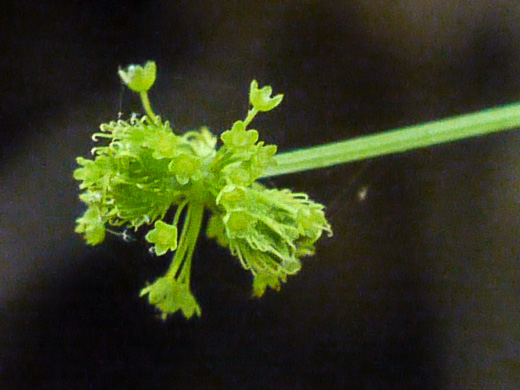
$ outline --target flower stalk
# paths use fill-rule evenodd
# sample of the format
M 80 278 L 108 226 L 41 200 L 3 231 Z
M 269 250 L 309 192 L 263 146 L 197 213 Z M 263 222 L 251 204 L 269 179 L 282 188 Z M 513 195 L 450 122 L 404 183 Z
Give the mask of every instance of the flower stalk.
M 141 101 L 147 115 L 148 115 L 152 122 L 156 122 L 156 116 L 151 107 L 148 95 L 148 91 L 154 83 L 156 78 L 156 65 L 154 61 L 148 61 L 144 66 L 136 65 L 131 65 L 125 69 L 119 69 L 118 72 L 121 80 L 127 87 L 140 95 Z
M 146 113 L 155 124 L 156 121 L 156 115 L 153 110 L 148 96 L 148 91 L 143 91 L 145 92 L 140 92 L 140 95 L 141 101 Z
M 181 280 L 189 284 L 189 274 L 191 267 L 191 263 L 194 251 L 202 225 L 204 205 L 197 202 L 189 204 L 181 237 L 179 247 L 175 254 L 174 259 L 166 275 L 172 278 Z M 180 272 L 179 271 L 182 265 L 182 268 Z
M 283 153 L 276 155 L 277 165 L 270 167 L 262 177 L 276 176 L 332 166 L 376 157 L 418 149 L 431 146 L 513 129 L 520 127 L 520 103 L 513 104 L 417 125 L 397 129 L 344 141 Z

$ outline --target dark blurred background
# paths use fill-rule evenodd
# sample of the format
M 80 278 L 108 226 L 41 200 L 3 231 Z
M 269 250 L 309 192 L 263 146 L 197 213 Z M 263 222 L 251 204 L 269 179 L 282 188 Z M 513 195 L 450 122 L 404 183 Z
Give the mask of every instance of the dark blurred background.
M 140 388 L 223 389 L 515 389 L 520 387 L 519 239 L 519 134 L 511 132 L 323 170 L 269 179 L 268 184 L 309 193 L 312 198 L 325 204 L 336 236 L 321 241 L 316 256 L 306 259 L 301 274 L 290 278 L 280 292 L 269 291 L 261 300 L 251 299 L 251 278 L 227 252 L 202 236 L 194 258 L 192 289 L 203 309 L 202 318 L 189 321 L 178 315 L 163 323 L 137 292 L 166 269 L 170 260 L 151 256 L 143 242 L 126 243 L 112 236 L 100 247 L 88 247 L 73 232 L 75 218 L 84 212 L 72 174 L 78 154 L 86 156 L 92 146 L 90 135 L 100 123 L 141 110 L 137 97 L 122 89 L 117 76 L 117 67 L 154 58 L 158 65 L 158 80 L 150 94 L 154 108 L 181 130 L 207 125 L 218 134 L 246 114 L 248 86 L 253 77 L 286 95 L 281 107 L 255 121 L 263 139 L 285 151 L 437 119 L 520 100 L 520 5 L 514 0 L 384 2 L 380 1 L 66 1 L 20 1 L 2 5 L 0 75 L 0 388 L 5 389 L 117 389 Z

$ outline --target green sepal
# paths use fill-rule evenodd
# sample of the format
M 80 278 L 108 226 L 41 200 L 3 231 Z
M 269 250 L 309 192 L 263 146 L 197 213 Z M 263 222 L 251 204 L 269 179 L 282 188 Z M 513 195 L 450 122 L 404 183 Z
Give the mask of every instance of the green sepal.
M 145 146 L 149 147 L 153 150 L 153 154 L 152 154 L 155 159 L 173 158 L 178 152 L 180 147 L 181 141 L 178 139 L 181 138 L 170 132 L 158 132 L 153 135 L 149 135 L 148 139 L 144 143 Z

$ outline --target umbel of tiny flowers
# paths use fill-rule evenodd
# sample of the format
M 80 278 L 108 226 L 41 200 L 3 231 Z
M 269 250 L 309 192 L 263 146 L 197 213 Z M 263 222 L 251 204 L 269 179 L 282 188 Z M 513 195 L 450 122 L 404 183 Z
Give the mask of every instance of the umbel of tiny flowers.
M 204 127 L 196 131 L 174 132 L 169 123 L 153 113 L 147 94 L 155 79 L 157 69 L 152 61 L 143 66 L 133 65 L 119 72 L 122 82 L 140 95 L 146 113 L 143 117 L 134 116 L 128 121 L 120 120 L 100 125 L 101 132 L 93 134 L 93 141 L 105 140 L 92 150 L 93 159 L 78 157 L 74 178 L 80 181 L 81 199 L 87 206 L 84 215 L 77 219 L 76 232 L 81 233 L 89 245 L 100 244 L 113 227 L 124 229 L 153 227 L 144 237 L 152 246 L 153 252 L 159 256 L 172 252 L 174 257 L 166 274 L 144 288 L 140 293 L 161 312 L 162 319 L 180 310 L 186 318 L 201 314 L 201 310 L 190 288 L 192 259 L 205 211 L 210 213 L 206 231 L 208 237 L 215 238 L 218 244 L 229 249 L 243 267 L 253 275 L 253 296 L 261 297 L 268 286 L 278 291 L 289 275 L 295 275 L 301 268 L 301 258 L 314 253 L 316 242 L 324 232 L 331 234 L 331 228 L 324 216 L 324 206 L 310 200 L 307 195 L 286 190 L 270 189 L 256 182 L 267 170 L 275 166 L 276 146 L 259 141 L 259 132 L 247 127 L 258 113 L 274 109 L 282 102 L 283 95 L 272 96 L 271 87 L 258 88 L 256 80 L 251 83 L 249 98 L 250 108 L 245 119 L 237 121 L 220 135 L 221 147 L 217 145 L 217 137 Z M 167 221 L 168 210 L 175 209 L 174 221 Z
M 257 81 L 252 81 L 249 96 L 250 108 L 245 119 L 235 121 L 231 128 L 220 135 L 221 147 L 217 147 L 218 139 L 207 128 L 183 133 L 175 133 L 169 123 L 153 113 L 147 94 L 156 78 L 156 67 L 152 61 L 143 66 L 133 65 L 119 72 L 122 82 L 140 95 L 146 114 L 103 124 L 92 137 L 95 142 L 103 141 L 92 149 L 93 159 L 78 157 L 74 178 L 80 182 L 80 199 L 88 208 L 77 220 L 76 231 L 91 245 L 99 245 L 114 226 L 123 230 L 155 227 L 145 236 L 157 255 L 175 252 L 167 273 L 140 291 L 161 313 L 162 318 L 179 311 L 189 318 L 202 312 L 190 288 L 191 264 L 205 209 L 210 215 L 206 230 L 207 236 L 228 249 L 253 276 L 253 295 L 262 296 L 267 287 L 278 290 L 286 279 L 300 270 L 302 257 L 314 254 L 316 241 L 325 233 L 333 234 L 324 214 L 324 206 L 310 200 L 306 194 L 267 188 L 258 182 L 260 178 L 326 167 L 516 128 L 520 127 L 520 103 L 513 104 L 456 117 L 276 155 L 276 146 L 262 143 L 257 130 L 248 129 L 249 124 L 259 112 L 269 111 L 280 104 L 284 95 L 271 96 L 271 87 L 258 88 Z M 176 208 L 172 224 L 165 222 L 168 210 Z M 182 230 L 178 240 L 177 233 L 181 224 Z

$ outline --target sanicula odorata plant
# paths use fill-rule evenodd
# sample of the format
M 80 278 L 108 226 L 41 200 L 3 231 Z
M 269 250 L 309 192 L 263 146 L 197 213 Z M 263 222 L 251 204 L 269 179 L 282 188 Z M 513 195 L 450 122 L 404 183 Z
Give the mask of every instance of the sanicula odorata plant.
M 81 233 L 89 245 L 97 245 L 104 240 L 107 226 L 137 229 L 144 226 L 154 226 L 145 237 L 157 255 L 174 252 L 173 260 L 167 273 L 140 291 L 142 296 L 148 296 L 149 302 L 157 307 L 164 317 L 179 310 L 188 318 L 195 314 L 200 315 L 201 310 L 190 290 L 190 275 L 193 254 L 202 224 L 205 209 L 210 212 L 206 234 L 231 251 L 243 267 L 252 273 L 254 296 L 261 296 L 267 287 L 278 289 L 288 276 L 297 273 L 301 267 L 301 258 L 314 253 L 316 241 L 325 233 L 331 234 L 331 228 L 324 215 L 324 206 L 309 199 L 306 194 L 267 188 L 256 181 L 270 166 L 275 165 L 276 146 L 259 141 L 259 132 L 248 127 L 258 113 L 271 111 L 281 103 L 283 95 L 272 96 L 271 87 L 258 88 L 256 80 L 251 83 L 249 98 L 251 107 L 245 119 L 237 121 L 220 135 L 220 141 L 206 128 L 181 134 L 174 132 L 169 122 L 152 113 L 147 94 L 155 79 L 156 65 L 149 61 L 144 67 L 132 66 L 119 72 L 121 79 L 131 89 L 141 94 L 147 114 L 141 117 L 133 117 L 128 121 L 120 120 L 101 125 L 101 132 L 94 134 L 92 138 L 101 144 L 92 150 L 93 159 L 78 157 L 74 178 L 80 181 L 81 199 L 88 207 L 84 215 L 77 220 L 76 232 Z M 176 208 L 173 220 L 166 220 L 165 216 L 172 207 Z
M 238 120 L 218 137 L 204 127 L 194 131 L 180 132 L 152 111 L 148 93 L 156 78 L 156 64 L 150 60 L 143 66 L 133 65 L 119 71 L 120 78 L 127 87 L 139 94 L 146 114 L 102 124 L 92 138 L 97 144 L 92 150 L 93 159 L 78 157 L 74 178 L 80 182 L 81 199 L 87 206 L 85 213 L 77 220 L 76 232 L 81 234 L 89 245 L 97 245 L 105 240 L 106 231 L 147 228 L 146 240 L 155 254 L 159 256 L 173 252 L 173 259 L 167 273 L 142 289 L 141 293 L 160 311 L 162 318 L 181 310 L 186 318 L 201 314 L 201 310 L 190 289 L 190 279 L 193 254 L 202 227 L 205 210 L 209 215 L 205 234 L 230 251 L 253 277 L 253 295 L 260 298 L 268 287 L 279 290 L 283 282 L 300 270 L 302 258 L 314 254 L 316 243 L 324 234 L 333 235 L 324 213 L 324 206 L 311 200 L 306 194 L 266 187 L 257 180 L 264 177 L 318 168 L 427 146 L 513 128 L 520 125 L 520 109 L 518 104 L 332 144 L 276 155 L 277 147 L 260 141 L 259 132 L 248 127 L 257 115 L 275 109 L 282 101 L 283 95 L 272 96 L 272 89 L 268 85 L 262 88 L 253 80 L 250 87 L 249 98 L 250 108 L 244 120 Z

